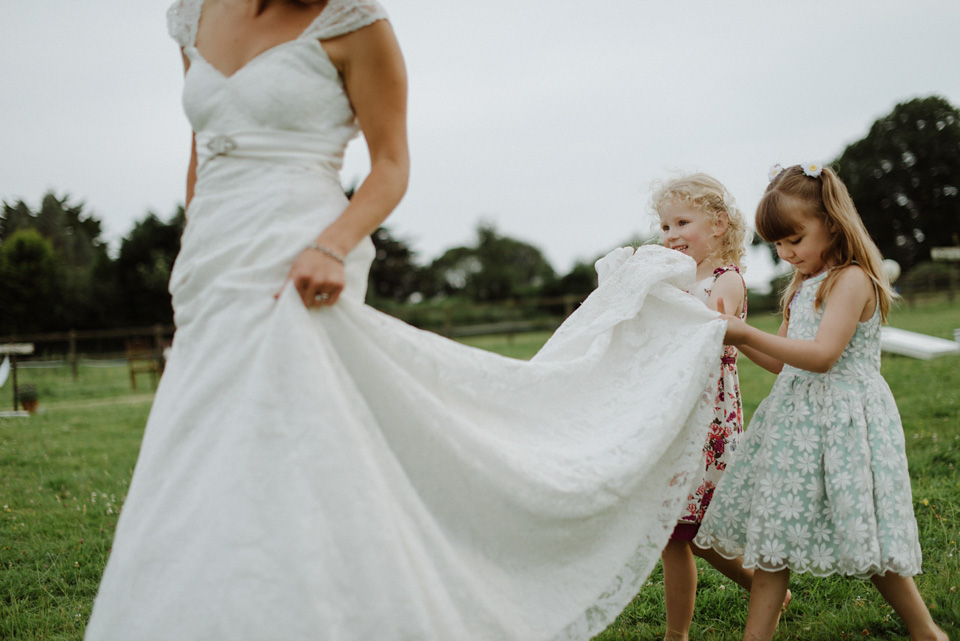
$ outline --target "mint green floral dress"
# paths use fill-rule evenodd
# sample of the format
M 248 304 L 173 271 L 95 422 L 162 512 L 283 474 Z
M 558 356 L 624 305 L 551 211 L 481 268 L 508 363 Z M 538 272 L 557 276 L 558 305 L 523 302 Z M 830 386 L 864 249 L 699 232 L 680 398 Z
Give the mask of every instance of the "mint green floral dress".
M 759 406 L 705 516 L 695 543 L 702 548 L 712 547 L 727 558 L 742 557 L 745 567 L 775 571 L 787 568 L 820 576 L 839 574 L 863 577 L 890 572 L 909 577 L 921 572 L 921 555 L 905 454 L 903 430 L 893 395 L 880 373 L 880 313 L 878 308 L 870 319 L 860 324 L 836 364 L 827 373 L 815 373 L 785 365 L 767 398 Z M 814 340 L 823 312 L 814 309 L 814 297 L 826 273 L 805 281 L 792 302 L 788 338 Z

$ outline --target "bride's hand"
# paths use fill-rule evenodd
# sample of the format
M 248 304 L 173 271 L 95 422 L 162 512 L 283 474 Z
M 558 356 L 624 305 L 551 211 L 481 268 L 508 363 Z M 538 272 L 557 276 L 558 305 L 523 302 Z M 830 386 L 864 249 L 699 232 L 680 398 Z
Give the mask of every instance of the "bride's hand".
M 284 283 L 284 288 L 291 280 L 306 307 L 316 307 L 335 304 L 345 285 L 345 273 L 344 266 L 334 258 L 318 251 L 306 249 L 296 258 Z M 274 295 L 278 298 L 283 288 Z

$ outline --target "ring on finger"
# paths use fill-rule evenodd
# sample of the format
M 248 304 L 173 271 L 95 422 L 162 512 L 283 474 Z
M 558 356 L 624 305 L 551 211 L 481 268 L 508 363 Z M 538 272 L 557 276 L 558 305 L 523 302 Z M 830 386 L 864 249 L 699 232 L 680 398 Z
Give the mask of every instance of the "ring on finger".
M 321 303 L 328 301 L 330 297 L 329 293 L 323 292 L 315 295 L 314 300 Z

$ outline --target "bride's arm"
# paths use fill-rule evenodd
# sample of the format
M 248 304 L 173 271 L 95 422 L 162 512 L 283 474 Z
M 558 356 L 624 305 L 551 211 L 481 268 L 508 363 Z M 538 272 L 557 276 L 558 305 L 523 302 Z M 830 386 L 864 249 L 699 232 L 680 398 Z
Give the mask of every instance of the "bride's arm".
M 186 179 L 186 187 L 185 210 L 188 208 L 193 197 L 196 180 L 197 161 L 196 142 L 195 134 L 191 134 L 191 150 Z
M 186 179 L 185 211 L 188 208 L 193 197 L 196 180 L 197 159 L 196 146 L 196 140 L 195 133 L 191 134 L 191 150 Z M 188 71 L 190 65 L 189 60 L 184 51 L 181 49 L 184 67 L 184 74 Z
M 333 63 L 339 70 L 369 150 L 371 165 L 370 173 L 353 195 L 345 211 L 315 239 L 316 244 L 342 257 L 379 227 L 403 196 L 408 182 L 409 164 L 406 124 L 406 102 L 407 90 L 406 73 L 400 49 L 389 23 L 381 20 L 354 32 L 321 43 Z M 315 294 L 328 294 L 327 304 L 334 303 L 342 290 L 345 280 L 342 264 L 327 254 L 313 250 L 306 250 L 296 259 L 289 275 L 307 306 L 315 305 Z

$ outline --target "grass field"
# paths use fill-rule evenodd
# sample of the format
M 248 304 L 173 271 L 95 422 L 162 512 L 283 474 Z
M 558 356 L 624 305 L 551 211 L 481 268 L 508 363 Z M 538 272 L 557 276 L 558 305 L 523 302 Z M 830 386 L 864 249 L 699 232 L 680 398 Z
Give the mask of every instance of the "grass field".
M 152 395 L 131 392 L 125 368 L 82 367 L 78 382 L 71 381 L 67 368 L 21 370 L 21 381 L 37 384 L 42 411 L 28 419 L 0 419 L 0 640 L 81 640 L 134 464 Z M 916 580 L 937 621 L 954 638 L 960 638 L 960 556 L 956 547 L 960 532 L 960 407 L 960 356 L 924 361 L 884 355 L 883 372 L 898 400 L 906 433 L 914 499 L 924 557 L 924 573 Z M 868 582 L 839 578 L 817 579 L 795 574 L 790 581 L 795 598 L 778 629 L 778 639 L 813 641 L 861 638 L 906 639 L 904 627 Z M 703 564 L 691 639 L 739 640 L 747 610 L 747 595 Z M 648 585 L 598 641 L 644 641 L 662 638 L 664 611 L 660 568 L 648 578 Z M 960 323 L 960 305 L 934 301 L 912 309 L 898 308 L 891 317 L 891 325 L 948 338 Z M 546 339 L 546 333 L 513 337 L 477 337 L 469 343 L 523 359 L 532 355 Z M 741 383 L 748 416 L 770 388 L 774 377 L 747 362 L 741 362 Z M 750 322 L 774 332 L 779 319 L 763 317 Z M 0 393 L 0 409 L 11 408 L 9 383 Z

